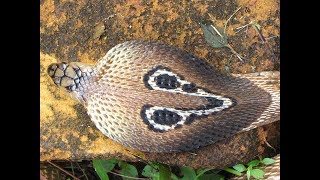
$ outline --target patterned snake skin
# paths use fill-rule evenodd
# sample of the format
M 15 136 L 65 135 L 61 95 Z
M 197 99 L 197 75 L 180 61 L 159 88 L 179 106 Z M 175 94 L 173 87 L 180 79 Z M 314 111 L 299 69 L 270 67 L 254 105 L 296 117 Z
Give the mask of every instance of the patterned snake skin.
M 279 96 L 279 87 L 274 86 L 275 82 L 279 82 L 278 78 L 272 79 L 268 73 L 260 73 L 259 76 L 250 74 L 233 76 L 223 74 L 204 61 L 178 48 L 153 42 L 139 41 L 128 41 L 112 48 L 107 53 L 96 65 L 90 65 L 77 62 L 51 64 L 48 68 L 48 73 L 55 83 L 84 105 L 91 119 L 99 130 L 108 137 L 125 146 L 148 152 L 167 152 L 190 151 L 211 144 L 240 132 L 246 131 L 279 120 L 280 103 Z

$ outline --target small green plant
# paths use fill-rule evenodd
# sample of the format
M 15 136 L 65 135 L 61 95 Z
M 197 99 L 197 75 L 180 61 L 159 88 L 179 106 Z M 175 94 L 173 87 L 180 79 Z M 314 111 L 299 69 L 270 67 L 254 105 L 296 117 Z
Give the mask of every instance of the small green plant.
M 253 168 L 259 166 L 260 164 L 267 165 L 273 164 L 276 161 L 270 158 L 265 158 L 261 160 L 253 160 L 246 164 L 246 166 L 242 164 L 239 164 L 235 165 L 231 168 L 226 168 L 223 170 L 241 177 L 242 173 L 246 171 L 246 175 L 248 180 L 249 180 L 251 176 L 256 179 L 262 179 L 265 173 L 263 170 L 257 168 Z
M 112 170 L 113 170 L 118 160 L 114 159 L 107 160 L 95 159 L 97 160 L 93 160 L 93 166 L 94 168 L 101 180 L 108 180 L 109 178 L 107 174 L 108 173 Z
M 157 163 L 153 163 L 149 162 L 144 168 L 142 172 L 142 175 L 146 177 L 152 178 L 154 180 L 160 180 L 171 179 L 176 180 L 179 178 L 174 174 L 172 173 L 169 167 L 169 166 L 163 164 Z
M 221 175 L 213 172 L 214 173 L 210 173 L 204 174 L 207 172 L 214 169 L 208 168 L 202 168 L 195 171 L 195 170 L 189 167 L 182 167 L 181 170 L 183 177 L 179 179 L 184 180 L 204 180 L 208 179 L 213 180 L 224 180 L 224 176 Z
M 218 174 L 214 172 L 207 172 L 214 169 L 204 168 L 195 170 L 189 167 L 180 167 L 181 174 L 177 175 L 171 172 L 170 166 L 164 164 L 153 162 L 147 162 L 147 165 L 145 165 L 141 173 L 142 177 L 143 176 L 147 178 L 139 178 L 139 174 L 137 168 L 133 165 L 126 162 L 114 159 L 106 160 L 97 159 L 93 161 L 93 166 L 101 180 L 109 180 L 108 172 L 120 176 L 125 180 L 132 179 L 144 179 L 161 180 L 165 180 L 169 179 L 176 180 L 204 180 L 208 179 L 215 180 L 224 180 L 224 176 Z M 115 170 L 116 164 L 120 169 L 121 171 Z
M 94 168 L 101 180 L 109 180 L 109 178 L 107 173 L 112 173 L 120 176 L 125 180 L 131 179 L 137 177 L 138 177 L 138 172 L 135 166 L 132 165 L 126 162 L 114 159 L 106 160 L 96 159 L 98 160 L 93 160 L 93 166 Z M 117 164 L 120 168 L 120 173 L 118 172 L 112 172 L 112 171 Z
M 238 53 L 234 50 L 228 42 L 228 37 L 226 33 L 226 30 L 228 23 L 231 19 L 241 8 L 240 6 L 229 18 L 226 22 L 225 25 L 224 29 L 223 29 L 220 27 L 214 25 L 213 21 L 204 21 L 200 22 L 201 27 L 204 34 L 204 35 L 206 42 L 214 48 L 220 48 L 224 47 L 229 48 L 234 55 L 242 62 L 244 61 L 244 58 Z
M 224 47 L 229 48 L 234 55 L 236 55 L 239 60 L 243 62 L 243 60 L 244 58 L 238 53 L 234 50 L 228 42 L 228 38 L 226 34 L 221 27 L 215 26 L 214 26 L 212 22 L 206 21 L 201 21 L 200 24 L 202 28 L 206 42 L 214 48 L 220 48 Z

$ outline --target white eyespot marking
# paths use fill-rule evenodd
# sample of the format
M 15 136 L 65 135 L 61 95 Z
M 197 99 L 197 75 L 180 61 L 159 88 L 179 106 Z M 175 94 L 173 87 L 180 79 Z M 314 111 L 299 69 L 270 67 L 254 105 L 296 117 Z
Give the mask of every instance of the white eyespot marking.
M 182 79 L 180 76 L 172 72 L 168 68 L 162 67 L 157 67 L 144 76 L 144 82 L 147 88 L 154 90 L 163 91 L 173 93 L 185 94 L 185 95 L 202 97 L 206 98 L 208 102 L 205 106 L 200 108 L 183 110 L 172 107 L 163 107 L 147 105 L 142 108 L 141 115 L 144 121 L 149 127 L 151 129 L 158 132 L 164 132 L 173 129 L 181 127 L 185 124 L 190 124 L 196 119 L 227 109 L 234 105 L 235 103 L 232 99 L 216 94 L 208 92 L 195 84 Z

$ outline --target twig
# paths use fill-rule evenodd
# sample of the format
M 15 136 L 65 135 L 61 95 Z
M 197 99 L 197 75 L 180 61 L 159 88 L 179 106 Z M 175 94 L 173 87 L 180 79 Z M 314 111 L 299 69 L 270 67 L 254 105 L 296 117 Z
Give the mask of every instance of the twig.
M 242 30 L 242 29 L 251 25 L 255 22 L 251 21 L 249 21 L 251 22 L 247 24 L 236 28 L 234 29 L 239 30 L 234 33 L 237 33 Z
M 245 62 L 243 60 L 244 58 L 238 53 L 228 44 L 227 46 L 224 46 L 230 49 L 232 53 L 236 55 L 241 62 Z
M 67 171 L 62 168 L 49 160 L 47 162 L 53 166 L 57 168 L 62 171 L 76 180 L 80 180 L 80 179 L 71 174 Z
M 123 177 L 131 179 L 141 179 L 146 180 L 150 178 L 143 178 L 133 177 L 127 176 L 114 172 L 110 171 L 109 173 Z
M 247 26 L 245 32 L 245 38 L 247 38 L 248 30 L 249 26 Z
M 276 149 L 269 144 L 267 140 L 265 140 L 266 145 L 271 148 L 276 152 Z
M 257 31 L 257 32 L 259 36 L 259 37 L 264 44 L 266 41 L 263 35 L 259 25 L 255 23 L 251 26 Z
M 212 15 L 209 13 L 208 12 L 209 17 L 210 17 L 212 22 L 214 22 L 214 20 L 213 15 Z
M 226 28 L 228 24 L 228 23 L 233 16 L 242 8 L 240 6 L 228 19 L 225 24 L 224 31 L 224 36 L 222 35 L 221 34 L 217 29 L 215 26 L 211 25 L 210 25 L 215 32 L 223 39 L 226 35 L 225 30 L 226 32 Z M 243 62 L 245 61 L 243 60 L 244 58 L 231 47 L 230 44 L 226 43 L 228 44 L 226 46 L 224 42 L 223 46 L 229 48 L 233 54 L 235 54 L 240 61 Z M 210 14 L 209 13 L 210 18 L 212 18 Z M 243 27 L 245 27 L 244 25 Z
M 83 173 L 83 175 L 87 178 L 85 179 L 89 180 L 86 174 L 83 169 L 82 169 L 78 163 L 77 161 L 76 163 L 77 165 Z
M 225 34 L 226 28 L 228 23 L 231 19 L 241 8 L 240 6 L 228 19 L 225 24 L 224 31 Z

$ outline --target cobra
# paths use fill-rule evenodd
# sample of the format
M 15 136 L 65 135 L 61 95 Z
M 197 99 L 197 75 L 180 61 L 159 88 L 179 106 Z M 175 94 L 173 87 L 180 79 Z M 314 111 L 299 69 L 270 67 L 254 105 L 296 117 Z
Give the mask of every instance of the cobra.
M 230 137 L 238 133 L 252 129 L 279 120 L 280 106 L 279 91 L 262 72 L 260 76 L 240 75 L 227 75 L 220 72 L 204 61 L 176 47 L 154 42 L 142 41 L 129 41 L 117 45 L 108 51 L 106 55 L 93 65 L 76 62 L 51 64 L 48 68 L 48 72 L 54 83 L 63 89 L 85 106 L 90 117 L 97 128 L 105 135 L 113 140 L 131 148 L 147 152 L 170 152 L 191 151 Z

